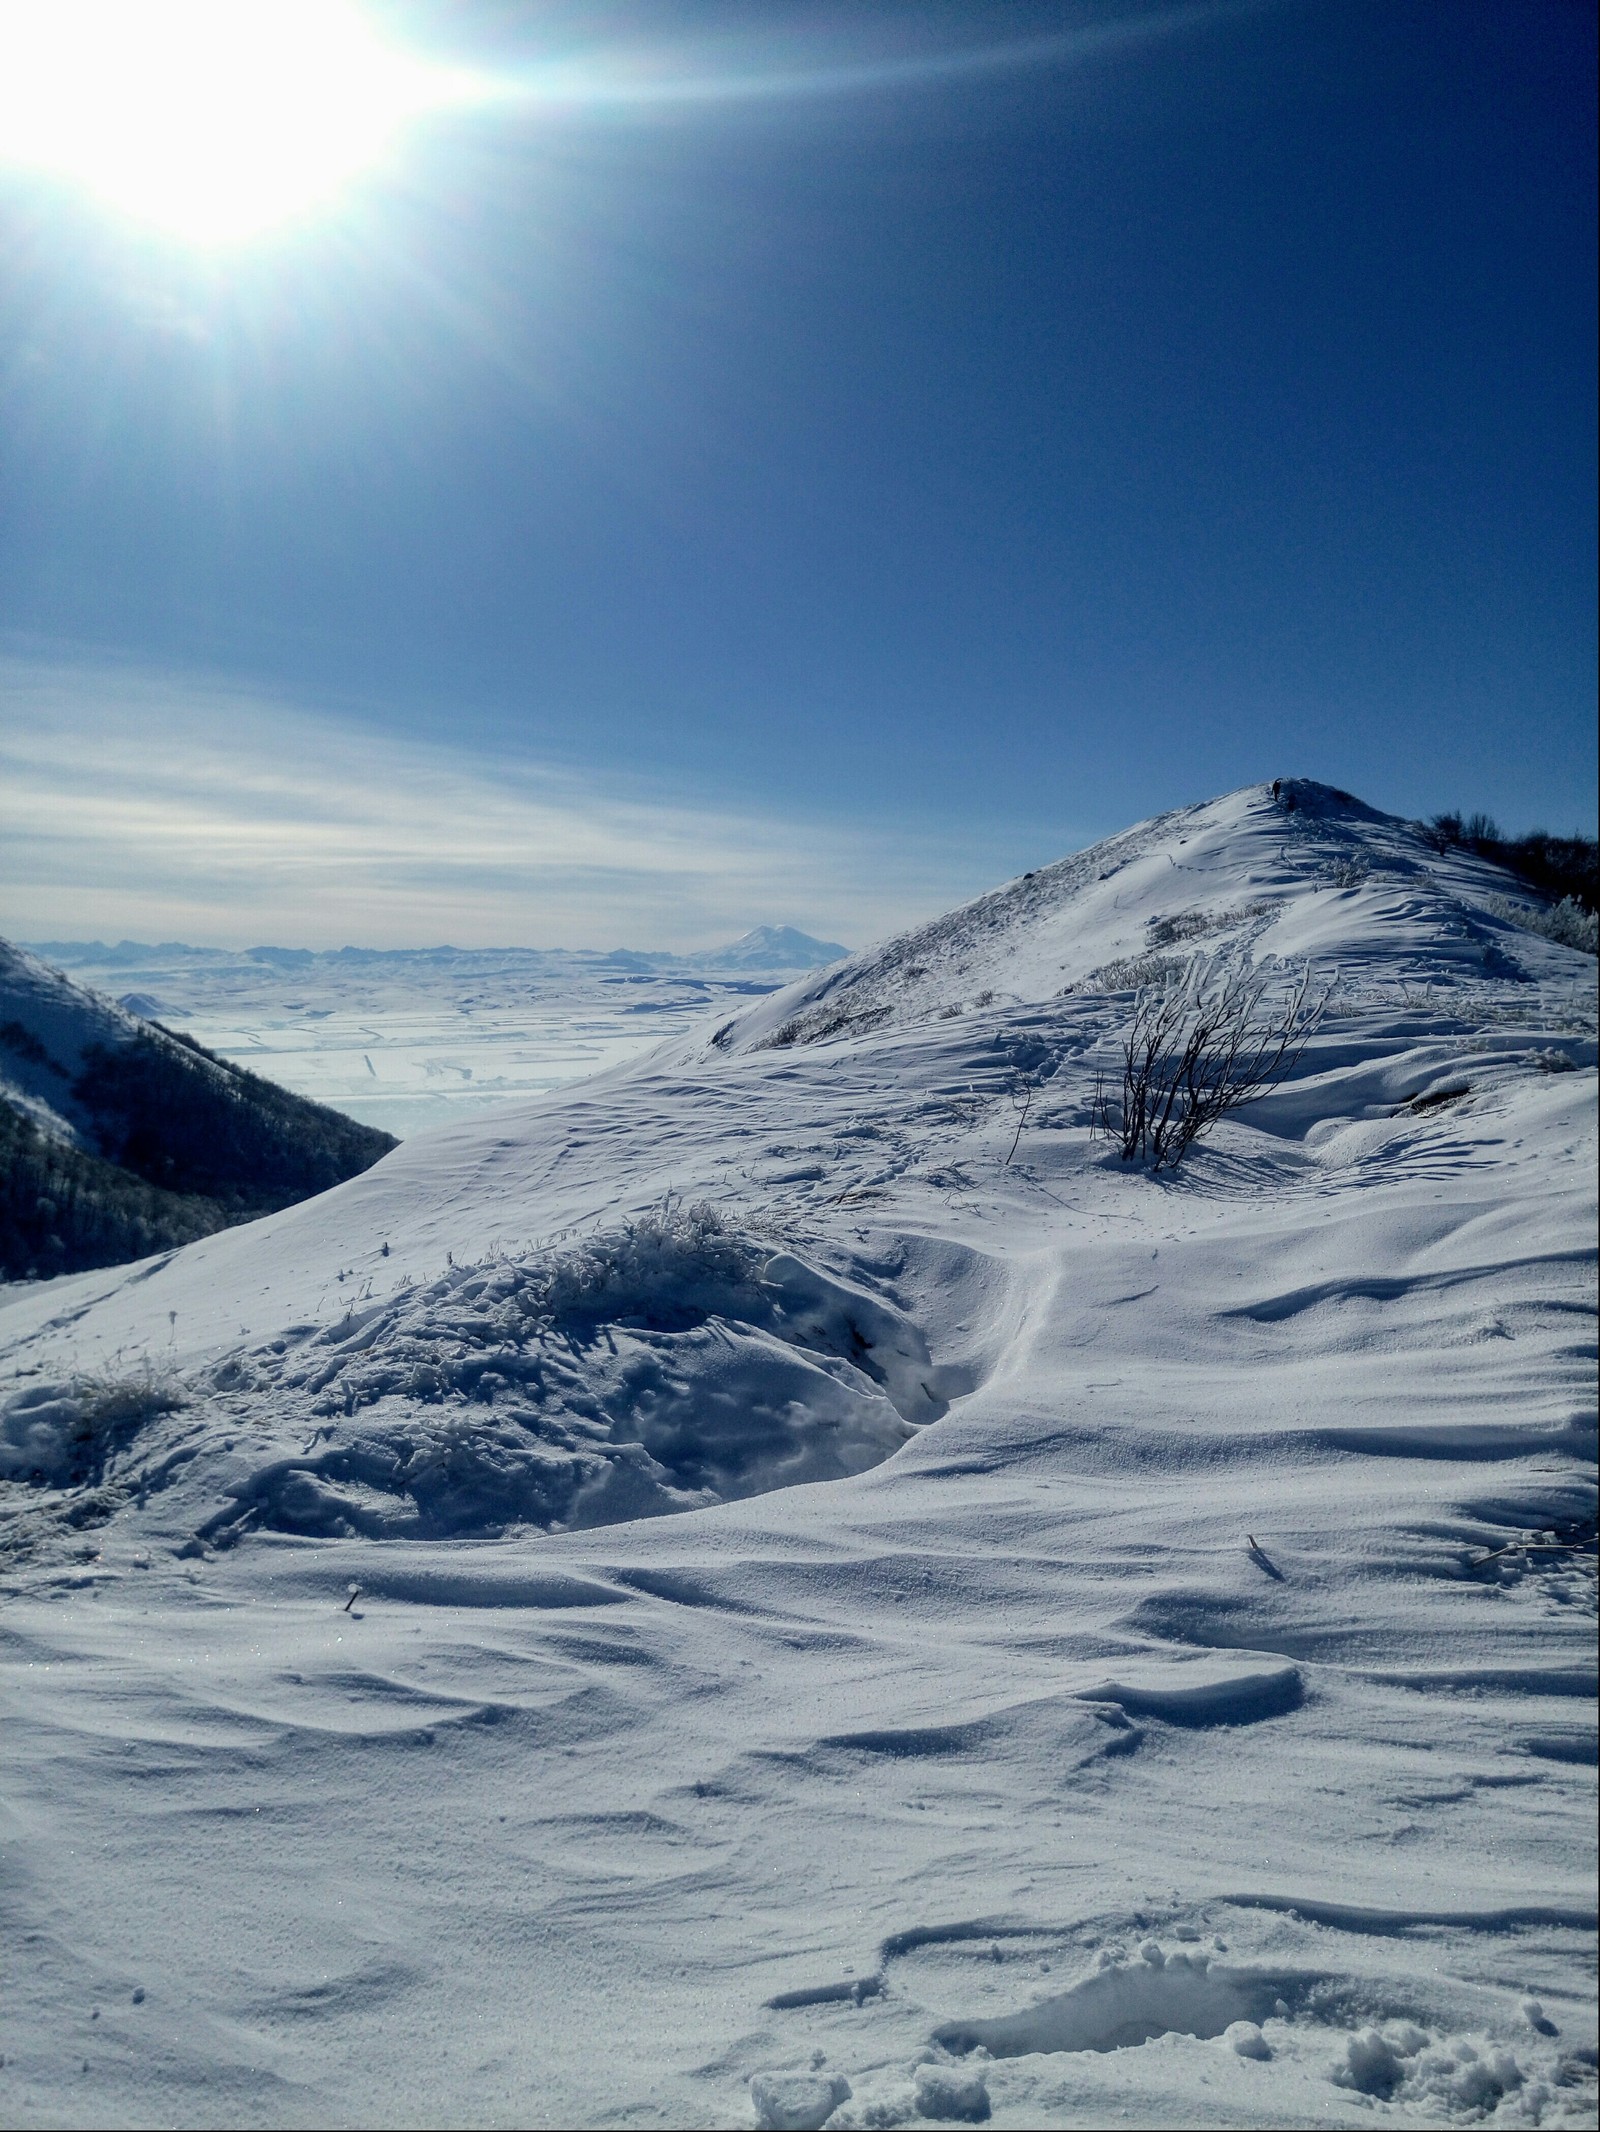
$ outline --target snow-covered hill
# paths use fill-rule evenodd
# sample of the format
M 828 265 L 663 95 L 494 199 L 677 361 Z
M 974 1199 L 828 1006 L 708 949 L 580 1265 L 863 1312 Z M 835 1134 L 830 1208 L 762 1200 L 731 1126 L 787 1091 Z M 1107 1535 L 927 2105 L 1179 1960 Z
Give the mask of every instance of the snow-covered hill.
M 50 968 L 27 952 L 0 941 L 0 1275 L 11 1277 L 120 1263 L 309 1196 L 370 1165 L 394 1143 L 391 1137 L 259 1079 Z
M 592 1082 L 415 1140 L 323 1198 L 135 1268 L 1 1292 L 10 1920 L 17 1962 L 0 2081 L 7 2122 L 430 2120 L 700 2124 L 1580 2124 L 1593 2120 L 1593 1681 L 1595 962 L 1518 922 L 1534 905 L 1509 879 L 1327 789 L 1295 783 L 1163 817 Z M 1292 1076 L 1160 1178 L 1121 1164 L 1088 1124 L 1141 976 L 1219 949 L 1269 970 L 1313 960 L 1333 996 Z
M 1290 779 L 1161 816 L 987 894 L 967 906 L 769 997 L 723 1025 L 714 1041 L 725 1051 L 787 1046 L 986 1011 L 1043 1005 L 1078 991 L 1120 991 L 1203 949 L 1245 948 L 1252 959 L 1310 957 L 1392 982 L 1490 978 L 1509 966 L 1530 979 L 1571 967 L 1535 947 L 1519 914 L 1542 910 L 1541 899 L 1501 868 L 1460 851 L 1439 854 L 1419 826 L 1380 814 L 1349 795 L 1306 781 Z

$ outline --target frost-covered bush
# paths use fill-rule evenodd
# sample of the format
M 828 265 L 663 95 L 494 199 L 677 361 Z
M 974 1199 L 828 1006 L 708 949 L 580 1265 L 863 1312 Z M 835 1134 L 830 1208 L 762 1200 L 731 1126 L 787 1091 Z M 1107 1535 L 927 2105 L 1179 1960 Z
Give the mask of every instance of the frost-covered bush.
M 130 1372 L 93 1374 L 64 1385 L 37 1387 L 13 1395 L 0 1409 L 0 1477 L 47 1486 L 75 1486 L 98 1479 L 113 1453 L 131 1440 L 149 1421 L 187 1405 L 187 1394 L 172 1372 L 147 1360 Z
M 1070 992 L 1093 992 L 1116 993 L 1160 985 L 1179 977 L 1187 966 L 1182 957 L 1148 953 L 1114 960 L 1100 966 L 1066 990 Z
M 1571 896 L 1566 896 L 1552 908 L 1544 909 L 1497 897 L 1487 900 L 1486 906 L 1492 914 L 1524 930 L 1562 945 L 1593 955 L 1600 953 L 1600 920 L 1595 912 L 1586 909 Z
M 852 1007 L 842 1003 L 819 1003 L 786 1021 L 756 1048 L 766 1050 L 821 1042 L 837 1036 L 864 1034 L 890 1018 L 891 1009 L 881 1006 Z
M 1176 1166 L 1191 1145 L 1223 1117 L 1266 1092 L 1292 1068 L 1327 1004 L 1326 990 L 1313 1000 L 1308 967 L 1286 986 L 1277 970 L 1257 971 L 1230 959 L 1192 964 L 1182 975 L 1141 990 L 1124 1039 L 1120 1089 L 1097 1082 L 1093 1107 L 1095 1131 L 1116 1140 L 1123 1160 L 1144 1159 L 1152 1171 Z
M 1331 861 L 1324 870 L 1324 877 L 1332 887 L 1350 889 L 1363 885 L 1369 877 L 1371 870 L 1370 863 L 1365 857 L 1355 856 Z
M 1148 946 L 1157 949 L 1208 936 L 1245 922 L 1273 908 L 1271 902 L 1259 900 L 1217 912 L 1196 909 L 1154 916 L 1147 921 Z
M 547 1257 L 529 1268 L 523 1295 L 523 1311 L 559 1322 L 639 1320 L 665 1328 L 748 1302 L 764 1252 L 731 1230 L 713 1205 L 702 1203 L 685 1206 L 669 1204 Z

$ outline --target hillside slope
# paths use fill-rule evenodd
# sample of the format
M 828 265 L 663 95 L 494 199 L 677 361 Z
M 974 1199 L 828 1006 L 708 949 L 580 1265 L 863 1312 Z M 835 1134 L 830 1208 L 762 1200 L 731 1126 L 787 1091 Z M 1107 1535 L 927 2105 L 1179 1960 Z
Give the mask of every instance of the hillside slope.
M 137 1258 L 304 1199 L 370 1166 L 395 1144 L 391 1137 L 263 1081 L 76 983 L 25 952 L 0 941 L 0 1270 L 6 1277 L 63 1272 Z
M 444 2120 L 569 2124 L 1582 2125 L 1594 2120 L 1595 961 L 1504 916 L 1502 878 L 1339 796 L 1293 787 L 1305 830 L 1262 787 L 1142 828 L 835 972 L 881 1018 L 770 1043 L 815 993 L 497 1118 L 424 1136 L 320 1198 L 142 1265 L 9 1290 L 0 1301 L 0 1546 L 4 1551 L 8 1929 L 16 1948 L 0 2094 L 6 2122 Z M 1131 961 L 1216 949 L 1338 973 L 1325 1018 L 1287 1079 L 1160 1177 L 1123 1163 L 1090 1129 L 1091 1097 L 1127 1026 Z
M 1001 887 L 932 922 L 774 994 L 723 1025 L 713 1040 L 725 1051 L 788 1046 L 953 1017 L 965 1011 L 1041 1005 L 1079 991 L 1122 991 L 1198 951 L 1243 950 L 1251 959 L 1309 957 L 1414 983 L 1496 974 L 1498 956 L 1530 979 L 1570 967 L 1527 927 L 1545 901 L 1506 869 L 1461 850 L 1440 851 L 1421 825 L 1386 816 L 1344 793 L 1304 780 L 1286 780 L 1278 791 L 1258 786 L 1153 819 Z

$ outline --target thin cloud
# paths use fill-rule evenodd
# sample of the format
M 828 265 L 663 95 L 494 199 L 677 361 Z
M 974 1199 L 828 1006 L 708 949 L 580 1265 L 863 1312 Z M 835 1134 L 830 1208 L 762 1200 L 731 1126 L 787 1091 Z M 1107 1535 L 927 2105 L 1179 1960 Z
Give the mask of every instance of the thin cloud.
M 18 938 L 175 936 L 202 943 L 546 945 L 685 948 L 712 943 L 761 920 L 784 920 L 857 943 L 942 908 L 1016 868 L 993 847 L 898 831 L 873 833 L 732 809 L 535 762 L 488 760 L 219 682 L 14 658 L 0 663 L 0 929 Z

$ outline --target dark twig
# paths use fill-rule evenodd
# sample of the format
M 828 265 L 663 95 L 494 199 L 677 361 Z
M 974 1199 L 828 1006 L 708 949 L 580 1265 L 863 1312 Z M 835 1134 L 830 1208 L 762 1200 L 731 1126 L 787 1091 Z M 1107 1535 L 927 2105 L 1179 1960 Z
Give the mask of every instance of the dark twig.
M 1002 1168 L 1009 1167 L 1020 1143 L 1021 1134 L 1026 1124 L 1035 1091 L 1036 1083 L 1031 1075 L 1021 1077 L 1019 1083 L 1022 1093 L 1017 1125 L 1013 1140 Z M 1017 1099 L 1017 1087 L 1012 1089 L 1012 1101 L 1015 1106 Z
M 1286 993 L 1274 997 L 1276 975 L 1227 964 L 1196 964 L 1178 980 L 1140 990 L 1124 1040 L 1120 1095 L 1113 1095 L 1097 1080 L 1093 1109 L 1094 1130 L 1118 1141 L 1123 1161 L 1145 1158 L 1152 1172 L 1176 1166 L 1193 1142 L 1225 1116 L 1266 1092 L 1292 1071 L 1327 1005 L 1332 986 L 1312 998 L 1310 968 L 1303 968 Z

